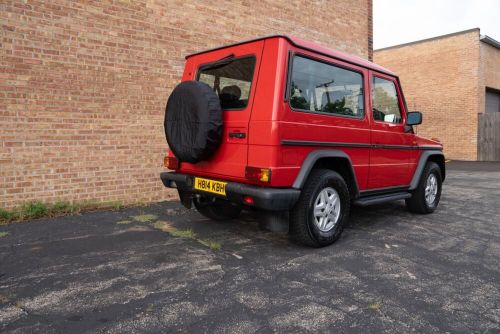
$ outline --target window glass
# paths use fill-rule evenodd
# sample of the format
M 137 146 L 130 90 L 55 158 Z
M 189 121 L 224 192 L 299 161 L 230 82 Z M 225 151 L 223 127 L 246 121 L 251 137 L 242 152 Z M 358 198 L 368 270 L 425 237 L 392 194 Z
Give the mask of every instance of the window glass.
M 500 93 L 498 92 L 487 88 L 486 90 L 485 99 L 485 109 L 486 113 L 495 113 L 500 112 Z
M 402 123 L 402 119 L 398 101 L 398 98 L 394 82 L 380 78 L 374 76 L 373 80 L 372 91 L 372 99 L 373 115 L 375 120 L 391 123 Z
M 200 69 L 197 76 L 197 80 L 208 84 L 216 93 L 219 97 L 222 109 L 242 109 L 246 107 L 248 103 L 254 71 L 256 61 L 254 57 L 241 58 L 225 60 L 204 66 Z
M 292 108 L 297 109 L 314 112 L 321 112 L 338 115 L 358 117 L 363 117 L 364 113 L 363 94 L 363 82 L 362 75 L 359 73 L 299 56 L 295 56 L 293 61 L 292 74 L 290 88 L 290 104 Z

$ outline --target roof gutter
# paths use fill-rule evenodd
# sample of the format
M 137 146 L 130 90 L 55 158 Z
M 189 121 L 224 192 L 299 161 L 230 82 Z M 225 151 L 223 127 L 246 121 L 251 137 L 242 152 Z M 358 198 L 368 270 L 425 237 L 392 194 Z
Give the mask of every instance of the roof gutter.
M 481 41 L 498 49 L 500 49 L 500 42 L 486 35 L 481 35 L 480 40 Z

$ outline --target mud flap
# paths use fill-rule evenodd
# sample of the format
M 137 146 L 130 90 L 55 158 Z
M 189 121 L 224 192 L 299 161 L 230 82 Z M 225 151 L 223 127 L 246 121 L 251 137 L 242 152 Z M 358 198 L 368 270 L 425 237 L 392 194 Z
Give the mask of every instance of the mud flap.
M 192 205 L 192 193 L 178 189 L 179 197 L 180 197 L 180 201 L 183 206 L 188 209 L 191 209 Z

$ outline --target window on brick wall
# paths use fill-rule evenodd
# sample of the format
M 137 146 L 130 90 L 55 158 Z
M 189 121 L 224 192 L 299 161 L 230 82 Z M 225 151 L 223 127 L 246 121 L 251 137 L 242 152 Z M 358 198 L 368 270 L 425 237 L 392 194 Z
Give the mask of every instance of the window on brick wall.
M 500 92 L 495 90 L 490 89 L 486 89 L 485 108 L 486 113 L 495 113 L 500 112 Z

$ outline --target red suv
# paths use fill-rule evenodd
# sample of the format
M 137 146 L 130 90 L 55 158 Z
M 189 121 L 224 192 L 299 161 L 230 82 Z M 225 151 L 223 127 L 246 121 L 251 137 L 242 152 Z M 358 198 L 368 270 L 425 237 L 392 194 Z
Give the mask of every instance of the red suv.
M 392 72 L 369 61 L 293 37 L 283 36 L 270 36 L 210 50 L 187 56 L 182 81 L 172 92 L 167 103 L 164 126 L 169 149 L 164 165 L 173 172 L 161 172 L 161 179 L 166 187 L 177 188 L 182 203 L 188 208 L 193 204 L 202 215 L 217 220 L 236 218 L 243 208 L 255 208 L 278 214 L 289 211 L 290 233 L 295 240 L 310 246 L 319 247 L 333 243 L 340 236 L 353 204 L 362 206 L 403 199 L 411 212 L 432 213 L 439 203 L 442 183 L 445 177 L 445 166 L 441 143 L 415 136 L 413 126 L 421 123 L 422 115 L 418 112 L 408 112 L 398 77 Z

